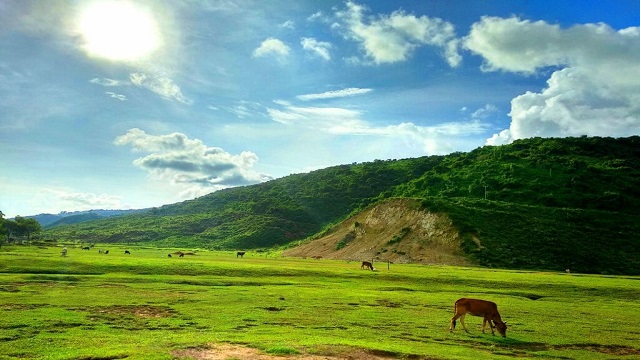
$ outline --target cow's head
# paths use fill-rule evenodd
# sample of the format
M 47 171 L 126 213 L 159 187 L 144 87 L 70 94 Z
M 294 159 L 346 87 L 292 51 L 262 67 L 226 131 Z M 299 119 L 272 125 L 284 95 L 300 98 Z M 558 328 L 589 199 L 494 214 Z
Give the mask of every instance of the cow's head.
M 494 321 L 495 326 L 497 330 L 502 337 L 506 337 L 506 331 L 507 327 L 506 322 L 498 322 Z

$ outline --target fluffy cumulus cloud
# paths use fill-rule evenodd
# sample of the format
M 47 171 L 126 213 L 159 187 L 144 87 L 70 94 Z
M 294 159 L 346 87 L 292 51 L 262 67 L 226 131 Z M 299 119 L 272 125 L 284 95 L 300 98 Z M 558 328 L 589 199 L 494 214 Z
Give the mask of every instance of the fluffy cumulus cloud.
M 395 11 L 389 15 L 381 15 L 376 18 L 371 18 L 364 16 L 368 8 L 350 1 L 346 3 L 347 9 L 336 14 L 341 21 L 340 28 L 346 29 L 345 36 L 360 43 L 365 54 L 366 60 L 377 64 L 401 62 L 407 60 L 418 47 L 426 45 L 438 47 L 451 67 L 459 66 L 462 58 L 458 52 L 458 42 L 453 24 L 438 18 L 432 18 L 425 16 L 418 17 L 412 14 L 408 14 L 402 11 Z
M 410 122 L 381 126 L 374 125 L 363 119 L 363 115 L 360 111 L 349 109 L 330 107 L 306 107 L 296 106 L 286 101 L 277 101 L 278 108 L 268 108 L 267 111 L 272 120 L 287 125 L 339 136 L 363 136 L 376 137 L 376 143 L 387 141 L 393 142 L 399 140 L 410 146 L 419 148 L 427 154 L 445 154 L 454 151 L 459 144 L 453 144 L 457 141 L 463 143 L 465 138 L 478 135 L 487 131 L 488 125 L 477 120 L 467 122 L 445 123 L 432 126 L 421 126 Z M 450 139 L 458 139 L 455 142 Z
M 253 57 L 262 57 L 270 55 L 279 58 L 285 58 L 289 55 L 290 51 L 290 47 L 280 40 L 275 38 L 268 38 L 261 43 L 260 46 L 253 51 Z
M 122 146 L 130 145 L 136 151 L 150 153 L 133 161 L 134 165 L 148 171 L 154 176 L 161 179 L 168 179 L 174 184 L 183 185 L 183 190 L 196 195 L 201 195 L 222 188 L 241 185 L 253 184 L 273 179 L 269 175 L 257 173 L 252 169 L 258 160 L 257 155 L 249 151 L 244 151 L 237 156 L 226 152 L 220 148 L 206 146 L 201 140 L 188 138 L 185 134 L 175 133 L 164 135 L 151 135 L 137 128 L 131 130 L 115 139 L 114 144 Z
M 539 92 L 528 92 L 512 99 L 510 115 L 512 119 L 510 127 L 488 139 L 487 143 L 492 145 L 506 143 L 517 139 L 538 136 L 542 137 L 591 135 L 606 136 L 628 136 L 640 133 L 640 83 L 636 80 L 640 72 L 640 27 L 616 30 L 605 24 L 592 24 L 576 25 L 566 29 L 541 21 L 534 22 L 515 18 L 504 18 L 486 17 L 472 26 L 471 32 L 464 42 L 466 48 L 484 58 L 483 71 L 503 71 L 531 74 L 550 68 L 552 72 L 546 87 Z

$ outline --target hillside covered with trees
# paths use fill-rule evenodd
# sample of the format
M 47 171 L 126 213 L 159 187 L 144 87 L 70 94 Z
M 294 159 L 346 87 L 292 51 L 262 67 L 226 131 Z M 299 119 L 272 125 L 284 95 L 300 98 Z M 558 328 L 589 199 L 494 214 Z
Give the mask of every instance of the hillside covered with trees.
M 285 177 L 260 184 L 223 190 L 196 199 L 152 209 L 144 213 L 60 226 L 45 231 L 44 235 L 51 240 L 115 243 L 138 243 L 159 246 L 175 246 L 214 249 L 250 249 L 286 246 L 317 233 L 374 203 L 392 197 L 407 197 L 424 199 L 425 206 L 447 213 L 461 233 L 476 236 L 484 247 L 466 246 L 464 250 L 471 259 L 482 266 L 555 269 L 566 264 L 571 256 L 581 255 L 573 263 L 589 272 L 640 273 L 638 263 L 640 243 L 634 237 L 640 226 L 640 136 L 626 138 L 598 138 L 528 139 L 497 147 L 486 146 L 466 153 L 345 165 Z M 599 249 L 614 254 L 607 261 L 622 253 L 627 252 L 622 258 L 632 261 L 622 269 L 586 259 L 597 255 Z M 551 254 L 542 261 L 537 253 Z

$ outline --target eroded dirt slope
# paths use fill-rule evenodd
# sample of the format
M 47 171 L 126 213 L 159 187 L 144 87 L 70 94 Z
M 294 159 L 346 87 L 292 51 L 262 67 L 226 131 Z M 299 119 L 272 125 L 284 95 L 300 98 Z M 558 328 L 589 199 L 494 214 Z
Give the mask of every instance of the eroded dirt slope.
M 458 232 L 453 226 L 451 221 L 446 215 L 430 212 L 421 208 L 418 200 L 408 199 L 392 199 L 373 206 L 335 226 L 323 237 L 285 251 L 284 256 L 303 257 L 316 257 L 360 261 L 374 259 L 374 262 L 413 263 L 459 265 L 470 265 L 464 256 L 460 246 L 460 237 Z

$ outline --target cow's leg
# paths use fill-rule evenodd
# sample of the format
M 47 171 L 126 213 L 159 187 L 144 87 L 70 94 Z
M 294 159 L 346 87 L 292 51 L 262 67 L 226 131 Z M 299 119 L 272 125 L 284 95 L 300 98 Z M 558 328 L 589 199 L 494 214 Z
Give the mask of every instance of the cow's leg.
M 456 325 L 456 321 L 460 316 L 461 315 L 455 314 L 452 318 L 450 322 L 450 332 L 454 332 L 452 331 L 454 330 Z
M 484 319 L 483 317 L 482 331 L 484 334 L 486 325 L 487 323 L 491 329 L 491 330 L 493 334 L 493 328 L 492 321 L 489 319 L 485 317 Z
M 492 335 L 496 336 L 495 335 L 494 330 L 495 327 L 497 329 L 495 321 L 489 321 L 489 324 L 492 325 Z
M 486 319 L 487 323 L 488 322 L 493 336 L 495 336 L 493 323 L 492 322 L 490 319 Z
M 450 330 L 452 333 L 456 326 L 456 320 L 459 319 L 460 319 L 461 324 L 464 317 L 464 314 L 459 313 L 455 313 L 451 320 L 450 325 Z M 464 325 L 463 323 L 463 327 L 464 329 Z
M 465 316 L 467 314 L 464 314 L 460 316 L 460 322 L 462 326 L 465 331 L 465 332 L 469 333 L 468 328 L 467 330 L 466 326 L 464 322 Z

